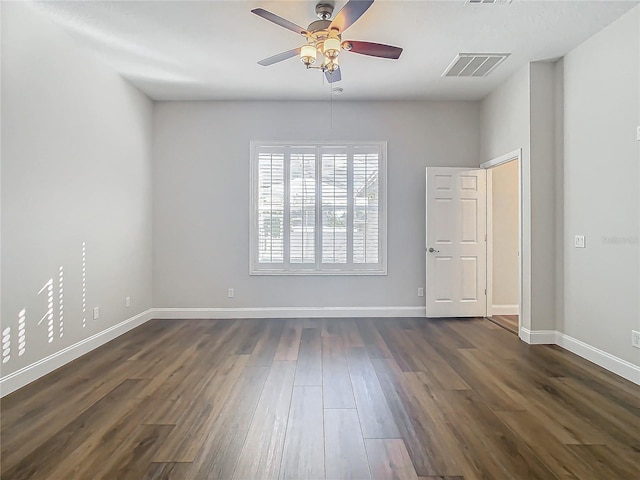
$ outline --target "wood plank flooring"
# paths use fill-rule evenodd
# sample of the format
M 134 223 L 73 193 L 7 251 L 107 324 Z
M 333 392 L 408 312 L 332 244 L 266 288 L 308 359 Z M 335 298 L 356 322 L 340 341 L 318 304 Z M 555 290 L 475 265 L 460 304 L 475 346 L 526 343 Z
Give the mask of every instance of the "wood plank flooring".
M 495 315 L 487 319 L 498 325 L 517 335 L 518 331 L 519 315 Z
M 153 320 L 1 400 L 1 479 L 75 480 L 208 479 L 240 480 L 313 479 L 524 479 L 625 480 L 640 479 L 640 388 L 556 346 L 529 346 L 504 329 L 484 319 L 383 319 Z

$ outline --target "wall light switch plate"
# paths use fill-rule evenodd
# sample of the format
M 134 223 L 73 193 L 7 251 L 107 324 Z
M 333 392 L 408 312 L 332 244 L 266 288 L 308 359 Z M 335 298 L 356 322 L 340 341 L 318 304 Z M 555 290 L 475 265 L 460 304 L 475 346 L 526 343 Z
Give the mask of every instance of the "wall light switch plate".
M 575 235 L 574 244 L 575 248 L 586 248 L 585 237 L 584 235 Z
M 638 126 L 637 129 L 637 140 L 640 141 L 640 126 Z

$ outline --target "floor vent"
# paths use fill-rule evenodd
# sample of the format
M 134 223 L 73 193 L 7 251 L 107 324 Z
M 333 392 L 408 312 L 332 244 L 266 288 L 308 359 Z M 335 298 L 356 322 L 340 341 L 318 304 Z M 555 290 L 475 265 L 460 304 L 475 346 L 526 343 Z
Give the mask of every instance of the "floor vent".
M 446 77 L 485 77 L 510 55 L 506 53 L 459 53 L 442 75 Z

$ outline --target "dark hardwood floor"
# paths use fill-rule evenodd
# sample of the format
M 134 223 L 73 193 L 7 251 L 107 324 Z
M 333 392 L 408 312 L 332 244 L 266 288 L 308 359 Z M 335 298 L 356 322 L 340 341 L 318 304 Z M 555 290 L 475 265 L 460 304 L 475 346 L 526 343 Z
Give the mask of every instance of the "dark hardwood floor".
M 494 316 L 487 318 L 491 321 L 496 324 L 517 335 L 518 333 L 518 327 L 519 319 L 518 315 L 494 315 Z
M 529 346 L 510 333 L 484 319 L 456 320 L 395 319 L 152 321 L 1 400 L 2 479 L 306 479 L 527 479 L 629 480 L 640 478 L 640 387 L 554 346 Z

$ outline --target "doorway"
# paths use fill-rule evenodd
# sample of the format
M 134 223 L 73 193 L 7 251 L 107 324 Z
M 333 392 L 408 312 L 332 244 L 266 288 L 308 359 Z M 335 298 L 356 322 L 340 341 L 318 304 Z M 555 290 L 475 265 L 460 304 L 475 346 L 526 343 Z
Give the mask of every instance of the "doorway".
M 487 172 L 487 318 L 493 322 L 517 335 L 520 331 L 520 307 L 521 303 L 520 290 L 521 271 L 520 267 L 521 241 L 521 192 L 520 155 L 517 151 L 481 165 Z

